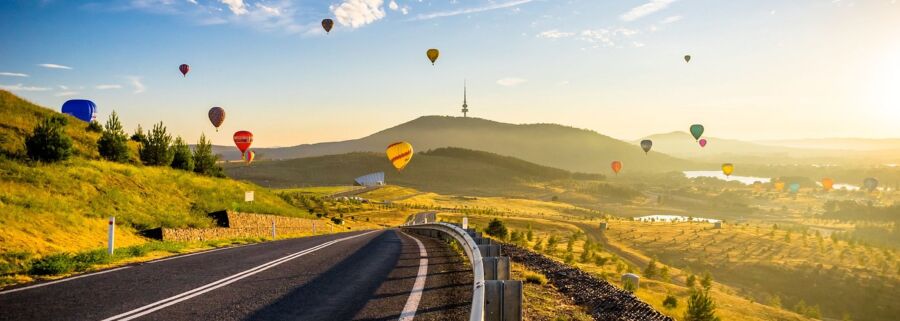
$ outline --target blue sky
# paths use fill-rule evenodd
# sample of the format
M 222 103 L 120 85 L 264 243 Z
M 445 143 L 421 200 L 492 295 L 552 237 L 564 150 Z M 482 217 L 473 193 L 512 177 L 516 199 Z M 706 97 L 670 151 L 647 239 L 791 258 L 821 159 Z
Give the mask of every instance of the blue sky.
M 232 132 L 246 129 L 255 133 L 257 146 L 283 146 L 360 137 L 423 115 L 459 115 L 463 79 L 468 81 L 471 116 L 515 123 L 551 122 L 591 129 L 617 138 L 634 139 L 650 134 L 685 129 L 692 123 L 704 123 L 710 136 L 750 139 L 829 137 L 900 137 L 900 6 L 896 0 L 840 1 L 829 0 L 777 1 L 658 0 L 577 1 L 523 0 L 335 0 L 331 1 L 243 0 L 125 0 L 104 2 L 11 0 L 0 3 L 0 86 L 39 104 L 56 109 L 67 99 L 86 98 L 98 103 L 101 121 L 116 109 L 128 129 L 161 121 L 177 134 L 193 142 L 203 131 L 219 144 L 230 144 Z M 221 132 L 215 133 L 205 115 L 211 106 L 221 106 L 229 113 Z M 336 28 L 326 36 L 319 25 L 322 18 L 335 18 Z M 440 48 L 441 56 L 434 67 L 425 58 L 427 48 Z M 185 79 L 177 70 L 181 62 L 193 68 Z M 694 57 L 689 64 L 681 59 L 686 53 Z

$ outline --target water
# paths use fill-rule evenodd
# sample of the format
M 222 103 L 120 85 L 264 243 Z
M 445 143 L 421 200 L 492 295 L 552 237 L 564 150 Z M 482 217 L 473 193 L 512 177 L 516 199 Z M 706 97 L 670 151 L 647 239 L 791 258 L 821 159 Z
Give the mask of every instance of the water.
M 661 214 L 657 214 L 655 215 L 650 215 L 635 217 L 634 220 L 648 222 L 652 221 L 661 222 L 685 222 L 689 221 L 690 217 L 688 216 L 677 215 Z M 693 221 L 698 222 L 709 222 L 711 223 L 720 222 L 720 220 L 707 218 L 697 217 L 693 217 Z
M 762 177 L 742 176 L 738 176 L 734 175 L 728 176 L 724 175 L 721 171 L 683 171 L 683 174 L 689 179 L 701 177 L 706 177 L 715 178 L 727 181 L 737 181 L 741 183 L 746 185 L 750 185 L 756 182 L 765 183 L 769 183 L 771 180 L 771 178 Z

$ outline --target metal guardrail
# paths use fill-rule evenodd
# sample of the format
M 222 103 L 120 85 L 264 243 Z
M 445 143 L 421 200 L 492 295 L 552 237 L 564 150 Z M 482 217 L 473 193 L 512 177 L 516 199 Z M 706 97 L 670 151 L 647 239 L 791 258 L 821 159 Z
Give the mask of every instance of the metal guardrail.
M 485 309 L 485 273 L 482 255 L 479 246 L 471 236 L 463 229 L 458 226 L 446 223 L 429 223 L 427 224 L 407 225 L 400 228 L 419 230 L 423 229 L 430 230 L 437 230 L 456 239 L 463 248 L 471 263 L 474 278 L 473 287 L 472 306 L 469 321 L 483 321 Z

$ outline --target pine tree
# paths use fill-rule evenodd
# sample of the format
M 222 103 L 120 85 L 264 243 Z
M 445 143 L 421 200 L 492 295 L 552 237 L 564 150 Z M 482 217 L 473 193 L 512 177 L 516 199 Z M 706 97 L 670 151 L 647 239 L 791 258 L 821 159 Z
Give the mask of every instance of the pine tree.
M 68 159 L 72 153 L 72 140 L 64 131 L 64 127 L 68 124 L 68 119 L 61 115 L 57 115 L 47 119 L 34 128 L 32 134 L 25 138 L 26 151 L 29 158 L 36 161 L 47 162 L 56 162 Z
M 221 167 L 216 164 L 217 157 L 212 154 L 212 147 L 211 142 L 206 139 L 205 134 L 202 134 L 198 143 L 195 147 L 193 155 L 194 167 L 194 172 L 204 175 L 218 177 L 223 177 L 224 175 Z
M 690 298 L 688 300 L 688 305 L 684 317 L 684 321 L 716 321 L 720 320 L 715 314 L 716 304 L 709 295 L 708 290 L 692 289 Z
M 107 160 L 117 162 L 129 162 L 129 152 L 127 144 L 127 137 L 120 122 L 116 112 L 114 110 L 110 115 L 106 123 L 101 136 L 98 142 L 98 150 L 100 155 Z
M 704 272 L 704 273 L 700 282 L 701 286 L 707 291 L 711 290 L 712 282 L 712 277 L 709 271 Z
M 175 140 L 172 146 L 173 154 L 173 158 L 171 166 L 174 168 L 183 170 L 188 171 L 193 171 L 194 165 L 192 153 L 189 147 L 183 140 L 179 135 Z
M 653 278 L 657 276 L 657 270 L 656 259 L 652 258 L 645 269 L 643 275 L 648 278 Z
M 168 134 L 165 126 L 161 122 L 153 126 L 152 130 L 148 134 L 142 143 L 139 152 L 141 160 L 145 165 L 156 166 L 170 166 L 174 155 L 171 147 L 172 137 Z

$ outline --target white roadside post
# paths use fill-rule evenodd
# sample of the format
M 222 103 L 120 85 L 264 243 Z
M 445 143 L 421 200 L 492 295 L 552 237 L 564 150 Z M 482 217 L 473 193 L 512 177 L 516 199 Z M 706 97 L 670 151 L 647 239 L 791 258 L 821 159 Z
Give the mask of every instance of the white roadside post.
M 312 234 L 315 235 L 316 233 L 316 222 L 312 222 Z
M 115 218 L 116 217 L 112 216 L 109 218 L 108 237 L 108 255 L 113 255 L 114 251 L 114 244 L 115 222 Z
M 276 238 L 276 224 L 274 218 L 272 221 L 272 239 L 275 240 Z
M 464 216 L 462 219 L 462 229 L 468 229 L 468 218 Z

